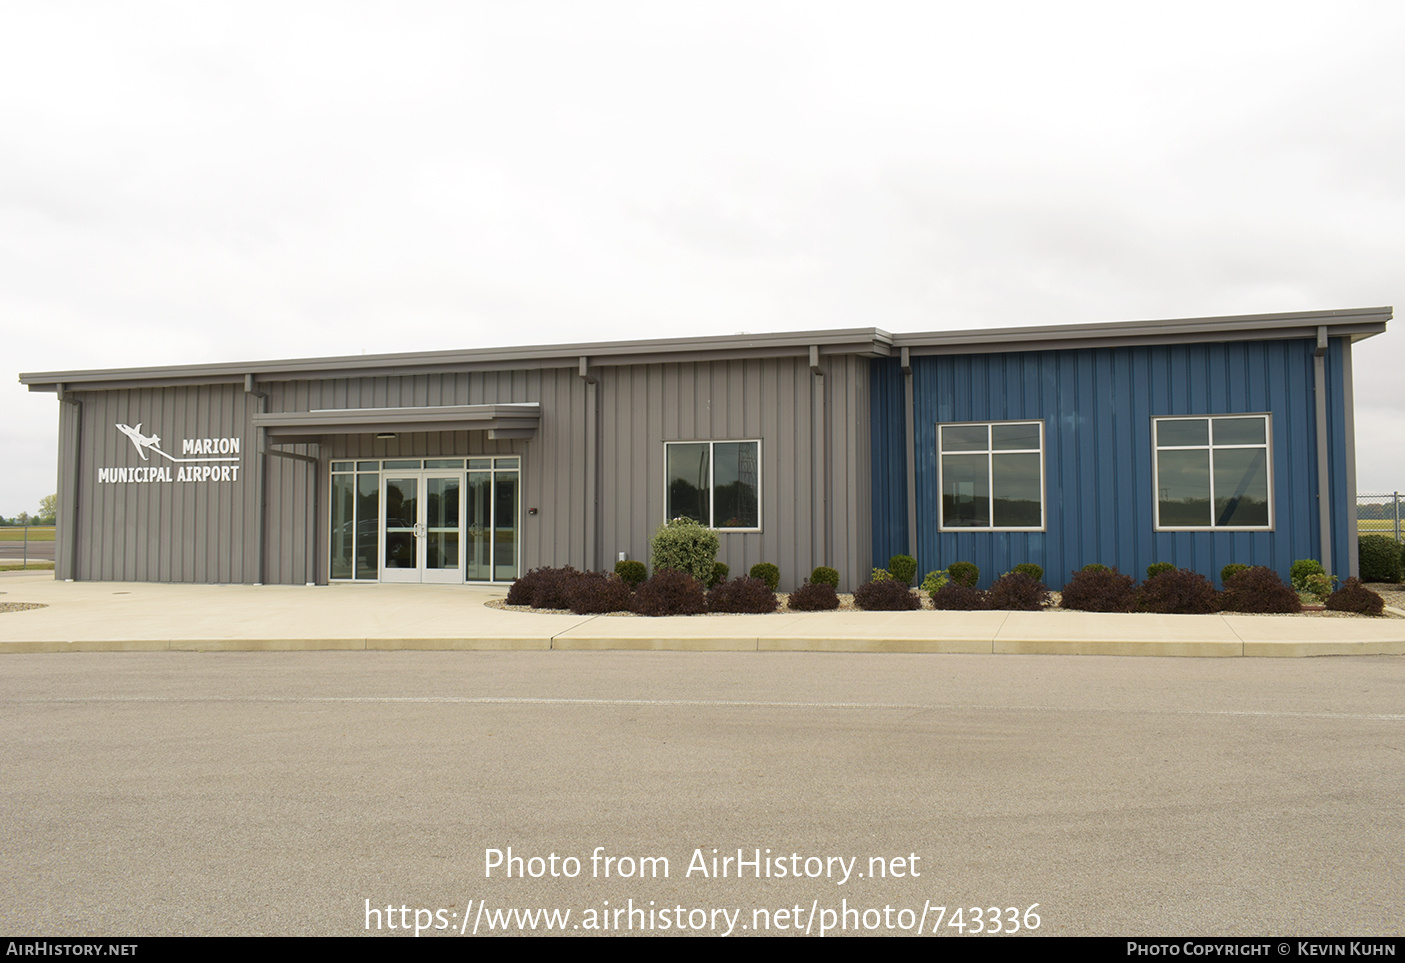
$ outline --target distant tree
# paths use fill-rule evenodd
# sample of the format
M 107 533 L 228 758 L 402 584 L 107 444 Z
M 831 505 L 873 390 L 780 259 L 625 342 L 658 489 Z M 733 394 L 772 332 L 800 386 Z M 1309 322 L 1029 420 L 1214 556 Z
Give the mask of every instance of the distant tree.
M 41 498 L 38 519 L 45 524 L 51 524 L 56 520 L 57 502 L 57 494 L 52 494 Z
M 29 523 L 30 517 L 27 512 L 22 512 L 16 516 L 15 521 L 21 526 L 27 525 Z

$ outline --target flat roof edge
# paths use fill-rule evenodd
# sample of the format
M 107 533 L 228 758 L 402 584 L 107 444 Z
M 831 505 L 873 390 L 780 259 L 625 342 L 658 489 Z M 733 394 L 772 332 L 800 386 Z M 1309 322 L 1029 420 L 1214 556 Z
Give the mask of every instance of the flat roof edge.
M 843 353 L 888 354 L 892 335 L 875 327 L 830 330 L 713 336 L 691 338 L 487 348 L 439 351 L 116 369 L 101 369 L 20 373 L 18 381 L 34 390 L 52 390 L 59 384 L 79 384 L 164 380 L 174 383 L 225 382 L 251 374 L 257 380 L 301 380 L 306 375 L 326 377 L 396 369 L 442 369 L 483 365 L 487 366 L 576 367 L 582 357 L 595 364 L 658 363 L 665 360 L 686 361 L 692 355 L 703 361 L 726 357 L 804 356 L 813 344 L 826 354 Z
M 1068 325 L 1009 327 L 894 334 L 894 347 L 945 346 L 1021 342 L 1040 343 L 1050 341 L 1134 342 L 1169 335 L 1228 336 L 1237 341 L 1249 337 L 1269 338 L 1297 336 L 1289 332 L 1295 329 L 1325 325 L 1329 328 L 1351 327 L 1363 336 L 1382 332 L 1393 316 L 1392 306 L 1335 310 L 1178 319 L 1150 320 Z M 1361 331 L 1362 324 L 1379 326 L 1377 330 Z
M 87 390 L 241 382 L 250 374 L 256 382 L 416 373 L 465 369 L 576 367 L 584 357 L 589 365 L 616 365 L 802 356 L 814 345 L 825 355 L 852 354 L 883 357 L 904 346 L 924 354 L 945 350 L 963 354 L 983 349 L 1002 352 L 1030 348 L 1113 346 L 1160 341 L 1273 339 L 1309 336 L 1307 330 L 1326 325 L 1333 336 L 1350 336 L 1354 341 L 1383 332 L 1394 314 L 1391 306 L 1335 310 L 1068 325 L 1008 327 L 892 334 L 879 328 L 865 328 L 497 348 L 120 369 L 104 369 L 21 373 L 18 380 L 32 391 Z

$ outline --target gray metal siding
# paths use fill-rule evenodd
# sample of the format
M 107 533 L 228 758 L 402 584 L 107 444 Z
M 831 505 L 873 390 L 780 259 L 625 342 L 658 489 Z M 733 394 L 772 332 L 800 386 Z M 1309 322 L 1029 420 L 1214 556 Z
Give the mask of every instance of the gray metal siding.
M 819 564 L 839 569 L 843 588 L 853 588 L 871 565 L 868 361 L 849 355 L 825 356 L 823 378 L 813 376 L 805 359 L 752 359 L 591 368 L 598 384 L 589 387 L 573 369 L 444 373 L 259 383 L 265 402 L 231 385 L 85 392 L 77 512 L 81 534 L 75 576 L 84 579 L 298 584 L 327 581 L 326 533 L 331 459 L 515 454 L 522 457 L 522 569 L 546 564 L 611 569 L 619 552 L 647 561 L 650 537 L 665 520 L 664 445 L 668 440 L 761 440 L 761 532 L 721 533 L 719 559 L 740 575 L 762 560 L 781 566 L 783 588 L 794 588 Z M 315 463 L 280 456 L 271 448 L 263 464 L 264 539 L 261 570 L 258 557 L 260 487 L 253 412 L 535 402 L 543 409 L 539 431 L 529 439 L 491 440 L 485 432 L 417 432 L 379 441 L 372 435 L 333 436 L 323 444 L 278 445 L 275 450 L 313 456 Z M 142 464 L 131 443 L 112 426 L 119 421 L 168 438 L 236 436 L 242 438 L 240 481 L 206 485 L 152 484 L 95 485 L 95 467 Z M 595 432 L 599 441 L 597 507 L 587 503 L 588 439 Z M 589 423 L 593 392 L 599 425 Z
M 76 517 L 66 512 L 63 538 L 76 526 L 76 551 L 64 551 L 58 576 L 82 579 L 221 583 L 255 581 L 256 567 L 246 537 L 257 515 L 252 434 L 249 424 L 252 403 L 242 390 L 231 385 L 81 393 L 81 427 L 76 406 L 63 405 L 64 449 L 75 428 L 82 434 L 75 471 L 65 456 L 66 491 L 77 490 L 70 504 L 76 505 Z M 158 434 L 166 451 L 179 456 L 182 438 L 239 437 L 242 441 L 237 482 L 140 482 L 98 483 L 99 468 L 180 467 L 151 454 L 143 461 L 127 437 L 117 430 L 115 424 L 142 425 L 143 434 Z
M 323 531 L 328 502 L 329 464 L 332 459 L 419 457 L 516 454 L 522 457 L 522 570 L 544 564 L 584 566 L 583 508 L 572 494 L 572 479 L 577 468 L 574 439 L 585 426 L 571 412 L 582 408 L 583 386 L 574 373 L 560 369 L 522 372 L 485 372 L 342 379 L 266 384 L 270 411 L 532 402 L 541 401 L 544 413 L 538 435 L 530 439 L 489 439 L 486 432 L 433 432 L 399 433 L 395 439 L 379 440 L 373 435 L 332 436 L 322 446 L 289 445 L 288 450 L 314 454 L 319 458 L 317 512 Z M 269 526 L 266 553 L 269 582 L 303 582 L 307 563 L 307 523 L 297 520 L 312 518 L 312 492 L 306 464 L 274 457 L 269 459 Z M 325 537 L 315 544 L 317 582 L 327 580 Z M 528 507 L 538 507 L 538 516 L 528 516 Z M 549 472 L 541 466 L 546 459 L 554 466 Z
M 649 539 L 666 518 L 664 443 L 672 441 L 761 440 L 761 532 L 719 532 L 719 560 L 728 565 L 733 575 L 745 574 L 753 564 L 767 560 L 780 566 L 783 590 L 798 586 L 818 564 L 837 567 L 846 588 L 870 562 L 867 515 L 870 472 L 866 444 L 868 412 L 867 361 L 849 356 L 825 359 L 823 425 L 816 425 L 813 392 L 820 390 L 804 359 L 772 359 L 634 366 L 606 369 L 599 375 L 602 430 L 602 564 L 609 568 L 622 550 L 631 558 L 648 561 Z M 828 454 L 816 486 L 813 437 L 818 428 Z M 816 496 L 816 489 L 831 493 L 823 503 Z

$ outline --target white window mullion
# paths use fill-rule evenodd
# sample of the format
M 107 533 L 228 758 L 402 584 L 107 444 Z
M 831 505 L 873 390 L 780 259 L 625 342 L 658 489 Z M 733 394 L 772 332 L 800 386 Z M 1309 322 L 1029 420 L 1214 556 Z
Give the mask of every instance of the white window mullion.
M 995 494 L 993 474 L 993 425 L 987 425 L 987 446 L 986 455 L 988 476 L 987 481 L 988 486 L 987 491 L 988 510 L 987 515 L 987 527 L 994 530 L 994 508 Z

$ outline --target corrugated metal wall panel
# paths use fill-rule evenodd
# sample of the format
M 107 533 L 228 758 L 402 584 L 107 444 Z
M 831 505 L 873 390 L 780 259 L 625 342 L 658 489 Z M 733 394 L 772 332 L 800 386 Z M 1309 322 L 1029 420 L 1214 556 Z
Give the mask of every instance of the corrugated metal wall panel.
M 810 497 L 812 451 L 808 442 L 813 428 L 809 398 L 812 377 L 804 359 L 767 359 L 618 367 L 598 371 L 602 425 L 602 558 L 609 568 L 621 550 L 633 559 L 648 560 L 650 538 L 665 519 L 664 443 L 701 440 L 761 440 L 761 532 L 719 532 L 719 557 L 734 575 L 745 574 L 756 562 L 771 561 L 781 567 L 783 588 L 798 586 L 817 564 L 834 564 L 849 585 L 862 565 L 867 565 L 868 461 L 865 445 L 854 443 L 867 425 L 867 365 L 842 361 L 829 363 L 826 380 L 831 403 L 829 448 L 836 453 L 826 469 L 829 490 L 844 492 L 844 498 L 829 503 L 828 514 L 818 513 Z M 820 558 L 819 526 L 828 524 L 838 533 L 831 557 Z M 859 519 L 854 518 L 854 503 L 863 501 Z
M 908 554 L 906 510 L 907 494 L 904 378 L 899 358 L 876 359 L 871 363 L 870 402 L 870 420 L 872 528 L 872 557 L 874 566 L 885 565 L 893 555 Z
M 914 358 L 919 568 L 923 571 L 968 559 L 981 567 L 983 585 L 1023 560 L 1043 565 L 1049 585 L 1059 587 L 1078 567 L 1098 560 L 1142 579 L 1147 565 L 1159 560 L 1194 569 L 1218 581 L 1219 569 L 1231 561 L 1269 565 L 1285 577 L 1295 558 L 1320 557 L 1316 507 L 1316 453 L 1311 342 L 1293 341 L 1014 353 Z M 1152 418 L 1157 416 L 1270 412 L 1274 531 L 1268 532 L 1154 532 Z M 939 532 L 935 425 L 939 422 L 1025 420 L 1045 422 L 1046 530 L 1042 533 L 992 532 Z M 873 468 L 875 551 L 881 561 L 903 543 L 903 449 L 898 412 L 902 411 L 902 378 L 892 359 L 874 363 Z M 1332 345 L 1328 365 L 1334 540 L 1337 568 L 1345 572 L 1347 482 L 1341 345 Z
M 1350 508 L 1355 505 L 1356 493 L 1352 484 L 1347 462 L 1346 387 L 1344 383 L 1346 362 L 1345 355 L 1350 349 L 1341 339 L 1331 339 L 1326 362 L 1326 375 L 1328 406 L 1329 449 L 1331 453 L 1329 482 L 1332 511 L 1332 550 L 1333 572 L 1344 580 L 1350 571 L 1352 549 Z
M 74 515 L 65 515 L 59 577 L 83 579 L 212 582 L 254 581 L 257 571 L 246 548 L 246 530 L 256 516 L 257 501 L 249 420 L 253 404 L 241 389 L 229 385 L 81 393 L 81 426 L 77 405 L 63 404 L 61 418 L 65 450 L 78 432 L 82 451 L 63 456 L 64 490 L 77 508 Z M 118 423 L 141 428 L 143 435 L 158 435 L 161 449 L 179 458 L 183 438 L 236 437 L 241 439 L 238 481 L 178 482 L 180 466 L 150 451 L 144 461 L 128 438 L 115 427 Z M 169 467 L 173 481 L 98 483 L 100 468 Z M 76 538 L 76 546 L 70 550 L 68 538 Z

